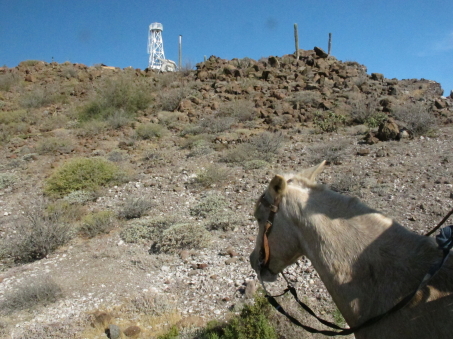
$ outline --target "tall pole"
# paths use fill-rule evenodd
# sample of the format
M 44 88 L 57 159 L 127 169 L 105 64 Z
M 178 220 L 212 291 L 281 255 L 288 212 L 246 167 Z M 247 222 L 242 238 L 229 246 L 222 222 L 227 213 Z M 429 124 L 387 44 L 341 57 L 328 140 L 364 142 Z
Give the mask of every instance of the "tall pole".
M 294 25 L 294 34 L 295 42 L 296 56 L 296 60 L 300 59 L 299 58 L 299 49 L 298 32 L 298 27 L 296 23 Z
M 329 33 L 328 49 L 328 55 L 332 54 L 331 53 L 331 47 L 332 33 Z
M 178 61 L 179 65 L 179 69 L 181 72 L 182 56 L 182 35 L 179 35 L 179 63 Z

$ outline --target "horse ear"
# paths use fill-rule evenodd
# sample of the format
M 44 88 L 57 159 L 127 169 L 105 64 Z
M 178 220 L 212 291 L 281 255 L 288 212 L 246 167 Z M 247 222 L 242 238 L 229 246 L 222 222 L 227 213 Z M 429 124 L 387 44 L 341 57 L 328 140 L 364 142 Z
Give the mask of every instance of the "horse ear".
M 324 159 L 324 161 L 317 165 L 307 169 L 302 170 L 298 175 L 298 176 L 306 178 L 312 181 L 315 181 L 316 178 L 319 173 L 321 173 L 325 165 L 326 161 Z
M 286 190 L 287 186 L 287 182 L 286 181 L 283 177 L 279 175 L 275 175 L 273 179 L 271 181 L 269 185 L 269 191 L 274 198 L 277 196 L 282 196 Z

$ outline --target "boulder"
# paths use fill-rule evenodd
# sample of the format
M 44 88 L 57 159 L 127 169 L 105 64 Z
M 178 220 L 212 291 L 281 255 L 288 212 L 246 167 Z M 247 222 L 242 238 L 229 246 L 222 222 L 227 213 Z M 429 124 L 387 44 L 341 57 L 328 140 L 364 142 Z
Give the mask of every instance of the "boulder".
M 399 128 L 394 119 L 390 118 L 381 123 L 378 130 L 377 137 L 379 140 L 384 141 L 394 140 L 398 138 L 399 132 Z
M 328 54 L 322 49 L 318 47 L 314 47 L 314 52 L 315 52 L 317 57 L 322 58 L 327 58 L 328 56 Z

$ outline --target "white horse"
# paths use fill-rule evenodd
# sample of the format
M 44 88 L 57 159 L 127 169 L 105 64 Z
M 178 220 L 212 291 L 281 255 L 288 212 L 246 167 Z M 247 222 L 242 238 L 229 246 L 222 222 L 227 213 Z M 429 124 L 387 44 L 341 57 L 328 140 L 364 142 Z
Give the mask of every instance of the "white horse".
M 324 168 L 324 162 L 295 175 L 275 176 L 257 204 L 254 213 L 260 227 L 255 248 L 250 257 L 251 265 L 264 281 L 275 281 L 277 275 L 303 255 L 310 259 L 348 325 L 354 327 L 389 310 L 403 298 L 416 290 L 425 275 L 433 264 L 439 263 L 443 255 L 432 238 L 418 235 L 360 202 L 357 198 L 344 196 L 315 183 L 315 178 Z M 355 332 L 356 339 L 382 338 L 387 339 L 440 339 L 453 338 L 453 259 L 451 255 L 441 268 L 415 296 L 408 305 L 374 324 Z M 270 211 L 270 206 L 276 201 L 280 205 L 273 217 L 272 228 L 268 237 L 264 236 L 266 224 Z M 262 256 L 263 242 L 268 242 L 269 254 L 268 264 L 262 267 Z

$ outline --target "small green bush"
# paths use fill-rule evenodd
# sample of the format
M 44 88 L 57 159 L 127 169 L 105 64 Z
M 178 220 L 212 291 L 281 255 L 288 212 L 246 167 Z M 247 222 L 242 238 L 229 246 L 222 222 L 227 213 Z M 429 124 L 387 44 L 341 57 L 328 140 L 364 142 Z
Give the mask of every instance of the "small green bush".
M 55 302 L 63 296 L 61 288 L 48 276 L 40 276 L 36 277 L 31 277 L 23 281 L 14 289 L 5 293 L 4 300 L 0 307 L 0 313 L 9 314 L 17 311 L 29 309 L 36 307 L 36 306 L 47 305 Z
M 211 240 L 211 236 L 204 226 L 193 222 L 189 223 L 177 223 L 164 230 L 160 238 L 153 248 L 154 252 L 176 253 L 184 249 L 199 249 L 206 248 Z
M 346 122 L 346 116 L 339 114 L 329 111 L 330 112 L 315 112 L 313 122 L 316 128 L 321 132 L 337 132 L 339 127 L 344 125 Z
M 118 214 L 119 217 L 125 219 L 130 219 L 139 218 L 143 216 L 151 209 L 152 205 L 150 201 L 146 198 L 137 196 L 133 196 L 127 198 Z
M 63 201 L 64 201 L 70 204 L 80 204 L 82 205 L 88 202 L 93 201 L 96 199 L 96 195 L 92 192 L 84 190 L 78 190 L 76 191 L 70 192 L 68 195 L 64 196 Z
M 200 202 L 196 205 L 190 209 L 190 215 L 203 218 L 207 218 L 209 215 L 218 213 L 226 209 L 229 204 L 225 197 L 217 193 L 211 193 L 202 198 Z
M 92 238 L 100 234 L 104 233 L 108 233 L 114 226 L 113 220 L 114 216 L 113 212 L 109 211 L 101 211 L 97 212 L 91 213 L 82 218 L 82 223 L 80 228 L 80 232 L 87 237 Z
M 19 102 L 22 107 L 27 108 L 37 108 L 47 106 L 58 102 L 63 103 L 67 101 L 67 97 L 65 93 L 62 93 L 61 89 L 56 84 L 51 86 L 42 88 L 43 87 L 38 87 L 29 92 L 25 93 L 20 97 Z
M 145 140 L 155 138 L 160 138 L 164 136 L 167 132 L 167 129 L 163 126 L 158 124 L 150 123 L 145 123 L 147 124 L 142 124 L 137 127 L 136 132 L 137 137 Z
M 142 241 L 158 240 L 163 231 L 176 222 L 173 218 L 166 218 L 158 217 L 156 218 L 146 218 L 135 220 L 128 225 L 120 234 L 120 236 L 125 242 L 130 243 L 138 243 Z
M 125 181 L 125 174 L 114 164 L 102 158 L 75 158 L 68 161 L 56 169 L 52 175 L 46 180 L 45 189 L 46 194 L 53 196 L 64 196 L 74 191 L 81 190 L 94 191 L 98 189 L 102 186 L 119 183 Z
M 250 305 L 245 305 L 240 314 L 240 315 L 233 317 L 228 323 L 224 324 L 212 322 L 202 332 L 198 337 L 201 339 L 254 339 L 258 338 L 263 339 L 276 339 L 277 337 L 276 331 L 270 323 L 268 319 L 273 311 L 271 306 L 265 297 L 259 294 L 256 294 L 254 304 Z
M 234 228 L 242 223 L 242 219 L 240 218 L 238 214 L 230 210 L 224 210 L 217 213 L 210 213 L 207 219 L 204 224 L 208 230 L 221 230 L 226 232 L 234 230 Z
M 79 114 L 79 119 L 82 121 L 99 120 L 108 119 L 117 115 L 119 111 L 125 112 L 121 119 L 134 117 L 138 111 L 148 108 L 152 100 L 151 92 L 152 88 L 151 84 L 143 79 L 137 78 L 132 74 L 123 73 L 114 79 L 109 79 L 104 82 L 97 91 L 96 96 L 86 105 L 82 108 Z
M 8 187 L 14 184 L 18 179 L 16 175 L 12 173 L 0 173 L 0 189 L 3 189 Z
M 18 74 L 16 73 L 6 73 L 4 74 L 0 74 L 0 91 L 8 91 L 14 86 L 19 83 L 20 78 Z
M 377 110 L 379 104 L 377 99 L 373 98 L 366 98 L 362 96 L 355 96 L 350 98 L 349 103 L 352 108 L 350 114 L 353 121 L 360 124 L 365 124 L 372 128 L 378 127 L 383 120 L 387 118 L 386 114 Z
M 229 168 L 215 164 L 212 164 L 200 173 L 198 175 L 194 181 L 195 184 L 206 188 L 208 187 L 219 186 L 224 185 L 230 179 L 231 175 L 231 171 Z
M 176 326 L 172 326 L 168 332 L 164 334 L 157 337 L 157 339 L 179 339 L 179 331 L 177 327 Z
M 71 152 L 74 148 L 73 144 L 71 140 L 54 137 L 49 137 L 38 142 L 36 149 L 39 154 L 52 154 L 61 153 L 66 154 Z

